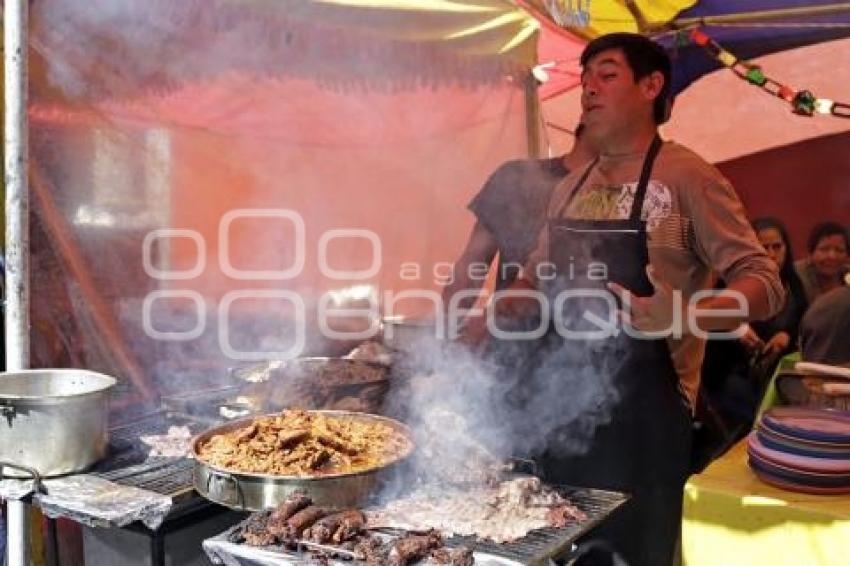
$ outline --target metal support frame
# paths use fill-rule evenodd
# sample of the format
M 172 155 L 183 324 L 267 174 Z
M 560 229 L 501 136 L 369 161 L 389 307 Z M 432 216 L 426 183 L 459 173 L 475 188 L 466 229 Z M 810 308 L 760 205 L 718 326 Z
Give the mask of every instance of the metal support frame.
M 3 0 L 5 84 L 4 102 L 5 106 L 5 129 L 4 136 L 6 212 L 6 266 L 5 329 L 6 364 L 8 372 L 28 368 L 30 351 L 29 333 L 30 325 L 29 298 L 29 199 L 27 179 L 28 163 L 28 123 L 27 116 L 28 54 L 28 13 L 29 5 L 27 0 Z M 7 501 L 7 566 L 29 566 L 28 511 L 23 501 Z
M 541 157 L 540 128 L 541 117 L 540 110 L 540 104 L 538 96 L 538 82 L 530 72 L 525 79 L 524 86 L 526 136 L 528 157 L 533 159 Z

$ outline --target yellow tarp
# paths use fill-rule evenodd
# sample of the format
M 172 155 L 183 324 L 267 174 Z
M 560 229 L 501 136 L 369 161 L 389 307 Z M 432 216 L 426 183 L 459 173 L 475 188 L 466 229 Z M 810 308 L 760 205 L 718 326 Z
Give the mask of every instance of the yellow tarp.
M 631 11 L 626 0 L 557 0 L 550 2 L 537 0 L 313 0 L 311 4 L 325 8 L 321 15 L 331 21 L 337 18 L 368 32 L 398 39 L 426 41 L 468 42 L 467 47 L 478 50 L 504 53 L 523 45 L 540 26 L 536 19 L 545 18 L 552 22 L 556 22 L 548 8 L 553 5 L 563 16 L 561 20 L 573 25 L 564 26 L 566 30 L 587 38 L 617 31 L 641 31 L 635 12 L 646 25 L 657 26 L 671 21 L 682 11 L 694 5 L 697 0 L 636 0 L 634 4 L 636 12 Z M 357 18 L 352 21 L 351 10 L 357 11 Z M 589 17 L 585 27 L 583 13 Z
M 720 565 L 777 566 L 850 565 L 850 496 L 818 496 L 785 491 L 763 484 L 747 466 L 746 441 L 742 441 L 723 457 L 712 464 L 702 473 L 691 478 L 685 489 L 682 541 L 683 564 L 687 566 L 716 566 Z
M 246 4 L 252 9 L 264 8 L 273 13 L 280 13 L 282 3 L 287 6 L 287 17 L 295 19 L 302 18 L 324 24 L 342 26 L 347 29 L 382 38 L 409 41 L 445 43 L 469 53 L 482 55 L 514 52 L 523 60 L 527 53 L 534 53 L 534 35 L 539 27 L 538 22 L 513 2 L 506 0 L 314 0 L 307 2 L 303 0 L 230 0 L 234 4 Z
M 533 6 L 537 12 L 548 13 L 547 4 L 556 6 L 562 14 L 562 21 L 580 24 L 585 22 L 584 18 L 585 12 L 589 19 L 586 26 L 567 26 L 568 30 L 587 38 L 591 38 L 613 32 L 643 32 L 671 21 L 682 11 L 696 4 L 697 0 L 555 0 L 545 2 L 541 0 L 526 0 L 526 4 Z M 633 8 L 628 7 L 631 3 Z

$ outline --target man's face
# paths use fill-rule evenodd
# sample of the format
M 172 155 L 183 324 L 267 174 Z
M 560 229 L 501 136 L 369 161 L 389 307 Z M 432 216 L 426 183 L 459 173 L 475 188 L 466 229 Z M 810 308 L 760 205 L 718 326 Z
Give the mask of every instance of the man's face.
M 632 124 L 635 120 L 652 119 L 652 110 L 653 100 L 663 83 L 662 73 L 655 73 L 635 83 L 634 75 L 622 50 L 618 48 L 613 48 L 598 53 L 589 60 L 582 73 L 582 97 L 583 121 L 590 132 L 597 138 L 606 136 Z

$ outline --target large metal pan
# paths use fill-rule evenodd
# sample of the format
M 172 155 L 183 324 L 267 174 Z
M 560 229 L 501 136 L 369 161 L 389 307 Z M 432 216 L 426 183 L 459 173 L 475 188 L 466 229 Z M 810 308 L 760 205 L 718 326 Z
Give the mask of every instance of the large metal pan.
M 304 490 L 312 499 L 315 504 L 338 507 L 361 506 L 389 479 L 400 463 L 409 457 L 414 447 L 409 429 L 403 424 L 395 420 L 375 415 L 343 411 L 316 411 L 329 416 L 349 418 L 369 422 L 379 422 L 406 436 L 410 441 L 408 451 L 383 466 L 361 472 L 311 477 L 283 476 L 229 471 L 218 468 L 202 460 L 199 455 L 199 447 L 214 435 L 226 433 L 249 425 L 255 418 L 242 419 L 208 430 L 192 440 L 192 452 L 194 459 L 194 486 L 200 495 L 211 501 L 239 510 L 258 511 L 273 508 L 296 490 Z

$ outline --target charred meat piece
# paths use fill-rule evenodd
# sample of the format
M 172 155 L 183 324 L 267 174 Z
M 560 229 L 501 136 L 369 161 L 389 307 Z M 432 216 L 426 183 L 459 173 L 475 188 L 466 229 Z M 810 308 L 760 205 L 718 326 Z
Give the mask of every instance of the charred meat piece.
M 438 548 L 443 544 L 439 534 L 433 531 L 426 535 L 410 535 L 397 540 L 393 543 L 392 548 L 389 554 L 387 563 L 391 566 L 405 566 L 426 557 L 431 551 Z
M 286 538 L 293 539 L 301 538 L 305 530 L 312 526 L 318 520 L 331 512 L 331 510 L 324 507 L 314 506 L 312 505 L 303 509 L 288 519 L 287 523 L 289 527 Z
M 325 516 L 318 520 L 308 529 L 303 533 L 303 538 L 319 544 L 323 544 L 331 541 L 332 537 L 339 527 L 342 517 L 342 513 L 335 513 Z
M 254 437 L 259 430 L 258 424 L 255 422 L 248 426 L 239 430 L 234 434 L 234 439 L 237 443 L 242 442 L 246 442 Z
M 332 542 L 338 543 L 348 539 L 357 534 L 361 533 L 365 524 L 365 518 L 360 510 L 354 509 L 349 509 L 326 516 L 317 521 L 309 530 L 304 532 L 304 538 L 316 543 L 322 544 Z
M 366 519 L 364 515 L 360 510 L 354 509 L 349 509 L 340 513 L 341 517 L 338 528 L 332 537 L 333 542 L 340 543 L 351 539 L 365 531 L 366 523 Z
M 295 491 L 279 504 L 271 513 L 270 520 L 277 521 L 286 521 L 298 512 L 312 504 L 311 498 L 302 491 Z
M 321 450 L 316 452 L 309 456 L 306 460 L 306 467 L 309 469 L 316 470 L 317 469 L 330 460 L 331 456 L 330 452 L 326 450 Z
M 277 448 L 282 449 L 289 448 L 309 438 L 310 434 L 310 430 L 282 430 L 277 435 Z
M 577 523 L 587 520 L 586 514 L 573 505 L 566 503 L 553 506 L 547 513 L 546 518 L 550 525 L 556 528 L 562 528 L 571 523 Z
M 472 566 L 474 562 L 473 550 L 468 547 L 462 546 L 454 549 L 442 548 L 433 551 L 431 555 L 432 559 L 438 564 L 450 566 Z
M 344 441 L 335 437 L 329 432 L 320 431 L 314 433 L 315 438 L 323 445 L 350 456 L 356 455 L 358 453 L 358 449 L 349 445 Z
M 267 530 L 281 542 L 288 542 L 290 537 L 290 527 L 287 521 L 270 517 L 267 523 Z
M 263 512 L 251 516 L 242 527 L 233 532 L 228 538 L 230 542 L 237 543 L 246 543 L 254 545 L 262 539 L 266 535 L 274 536 L 267 531 L 267 521 L 269 517 L 269 512 Z M 266 543 L 264 544 L 270 544 L 274 541 Z
M 367 562 L 367 566 L 383 566 L 387 564 L 388 554 L 390 550 L 389 546 L 384 544 L 379 538 L 372 536 L 363 536 L 353 549 L 356 559 Z
M 266 546 L 274 544 L 277 542 L 277 537 L 268 531 L 264 531 L 260 532 L 247 532 L 243 535 L 245 543 L 252 546 Z

